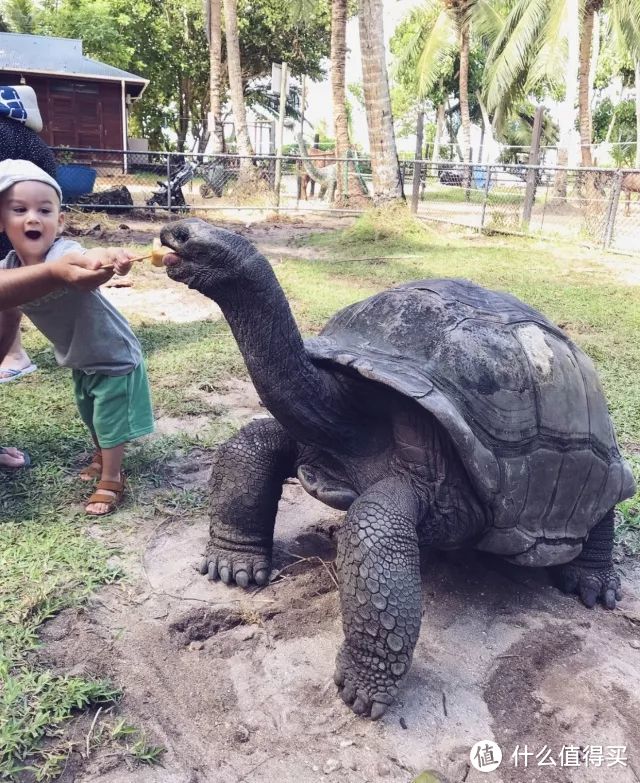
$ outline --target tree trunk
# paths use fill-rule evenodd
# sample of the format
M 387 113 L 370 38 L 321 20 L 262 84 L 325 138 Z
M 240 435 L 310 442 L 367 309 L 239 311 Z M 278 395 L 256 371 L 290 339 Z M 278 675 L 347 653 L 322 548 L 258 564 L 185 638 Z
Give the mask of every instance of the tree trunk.
M 210 110 L 208 128 L 213 137 L 212 152 L 216 154 L 224 152 L 224 134 L 221 116 L 221 79 L 222 33 L 221 0 L 209 0 L 209 33 L 210 55 Z
M 594 13 L 591 3 L 587 3 L 584 15 L 580 37 L 579 56 L 579 119 L 581 154 L 581 165 L 590 168 L 593 164 L 591 151 L 592 129 L 590 97 L 591 50 L 592 46 L 594 22 Z
M 347 0 L 332 0 L 331 9 L 331 78 L 334 126 L 336 144 L 335 151 L 337 159 L 346 158 L 349 147 L 348 123 L 346 107 L 345 71 L 346 57 L 346 42 Z M 337 167 L 336 198 L 340 201 L 348 201 L 349 188 L 345 186 L 345 177 L 344 164 L 338 160 Z
M 240 168 L 246 174 L 251 170 L 254 153 L 248 133 L 241 66 L 237 17 L 237 0 L 224 0 L 225 26 L 230 94 L 235 127 L 235 132 L 238 152 L 241 157 Z
M 557 162 L 559 166 L 574 165 L 574 146 L 576 115 L 576 99 L 579 65 L 579 0 L 566 0 L 566 7 L 564 29 L 568 44 L 568 50 L 565 97 L 560 107 L 559 116 L 559 122 L 560 136 Z M 557 198 L 565 199 L 567 194 L 567 176 L 566 171 L 557 171 L 555 180 L 554 191 Z
M 384 203 L 404 198 L 396 147 L 386 64 L 383 27 L 382 0 L 359 0 L 359 22 L 364 94 L 372 166 L 373 196 L 375 203 Z
M 181 76 L 179 80 L 179 104 L 178 102 L 179 116 L 177 122 L 176 133 L 177 137 L 176 142 L 177 151 L 181 153 L 185 152 L 185 142 L 189 126 L 188 117 L 189 106 L 188 95 L 188 77 Z
M 436 124 L 436 131 L 435 135 L 432 159 L 433 162 L 437 162 L 439 158 L 441 142 L 445 125 L 445 106 L 443 102 L 437 107 Z
M 467 163 L 469 160 L 470 146 L 470 120 L 468 87 L 469 65 L 469 32 L 467 23 L 463 23 L 460 32 L 460 58 L 459 81 L 462 144 L 463 162 Z

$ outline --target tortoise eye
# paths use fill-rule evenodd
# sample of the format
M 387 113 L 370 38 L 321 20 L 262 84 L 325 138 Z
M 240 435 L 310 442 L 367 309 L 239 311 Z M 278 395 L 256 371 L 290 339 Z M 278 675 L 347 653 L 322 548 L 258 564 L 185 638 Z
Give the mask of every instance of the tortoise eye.
M 189 233 L 187 227 L 180 226 L 173 230 L 173 235 L 175 239 L 179 242 L 184 243 L 189 239 Z

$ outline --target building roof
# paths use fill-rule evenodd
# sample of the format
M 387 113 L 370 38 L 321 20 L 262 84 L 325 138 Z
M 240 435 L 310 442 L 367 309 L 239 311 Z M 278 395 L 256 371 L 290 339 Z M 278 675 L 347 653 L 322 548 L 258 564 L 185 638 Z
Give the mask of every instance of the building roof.
M 125 81 L 133 97 L 138 97 L 148 84 L 148 80 L 115 67 L 84 56 L 82 41 L 78 39 L 73 39 L 13 33 L 0 33 L 0 70 L 63 76 L 74 76 L 89 79 L 115 81 Z

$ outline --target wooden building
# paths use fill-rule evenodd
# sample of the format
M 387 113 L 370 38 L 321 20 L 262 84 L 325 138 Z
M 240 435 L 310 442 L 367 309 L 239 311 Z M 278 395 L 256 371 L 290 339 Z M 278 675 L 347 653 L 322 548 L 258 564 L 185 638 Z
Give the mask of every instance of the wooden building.
M 140 97 L 148 83 L 146 79 L 84 56 L 81 40 L 11 33 L 0 33 L 0 84 L 28 84 L 35 90 L 43 122 L 43 129 L 40 135 L 49 146 L 58 147 L 63 146 L 95 150 L 128 150 L 127 125 L 127 110 L 132 101 Z M 122 161 L 122 157 L 95 152 L 74 155 L 75 159 L 90 162 Z

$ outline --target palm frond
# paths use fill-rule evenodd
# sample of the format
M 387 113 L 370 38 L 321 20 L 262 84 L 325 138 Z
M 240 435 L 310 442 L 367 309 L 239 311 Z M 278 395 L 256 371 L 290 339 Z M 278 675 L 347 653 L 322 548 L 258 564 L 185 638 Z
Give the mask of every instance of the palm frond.
M 555 85 L 565 83 L 566 77 L 566 67 L 568 55 L 568 46 L 567 31 L 570 25 L 579 25 L 579 19 L 568 19 L 570 4 L 564 0 L 551 0 L 549 7 L 550 11 L 541 34 L 541 45 L 531 65 L 527 82 L 527 89 L 530 90 L 542 82 L 548 81 Z M 584 6 L 584 0 L 578 0 L 578 14 L 581 19 Z
M 426 40 L 441 10 L 438 0 L 430 0 L 422 6 L 412 9 L 402 21 L 399 26 L 408 28 L 406 36 L 402 37 L 402 50 L 396 53 L 395 48 L 391 49 L 396 55 L 393 67 L 395 74 L 408 68 L 415 69 L 420 56 L 425 45 Z
M 506 20 L 505 15 L 501 14 L 498 8 L 488 0 L 478 0 L 475 6 L 472 22 L 474 34 L 481 38 L 489 45 L 493 45 L 500 35 L 504 27 Z
M 496 110 L 505 96 L 512 90 L 514 84 L 526 73 L 538 47 L 541 33 L 549 16 L 549 6 L 563 3 L 559 0 L 517 0 L 505 23 L 504 29 L 489 53 L 489 65 L 487 71 L 487 105 L 490 112 Z
M 634 60 L 640 60 L 640 0 L 612 0 L 610 7 L 610 18 L 611 30 L 617 49 L 621 55 L 627 54 Z
M 438 16 L 426 39 L 418 61 L 417 69 L 418 75 L 418 91 L 419 97 L 424 97 L 434 85 L 440 74 L 440 68 L 445 59 L 457 45 L 456 31 L 450 14 L 443 10 Z

